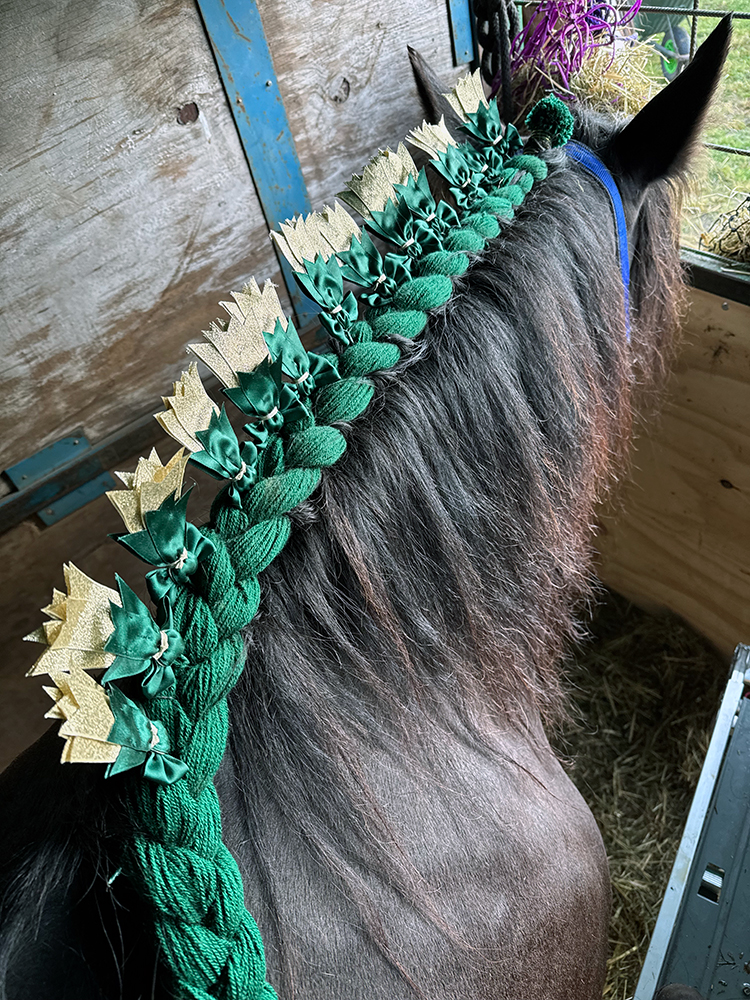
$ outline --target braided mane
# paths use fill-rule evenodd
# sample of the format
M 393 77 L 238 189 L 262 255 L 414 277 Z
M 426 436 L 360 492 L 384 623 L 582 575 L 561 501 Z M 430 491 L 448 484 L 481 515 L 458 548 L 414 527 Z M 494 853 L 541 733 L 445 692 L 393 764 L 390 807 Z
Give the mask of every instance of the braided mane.
M 149 912 L 169 968 L 169 989 L 184 997 L 272 997 L 256 915 L 288 995 L 293 994 L 297 940 L 289 919 L 275 837 L 280 825 L 303 856 L 346 892 L 374 946 L 418 993 L 407 964 L 390 948 L 367 871 L 451 941 L 456 932 L 433 904 L 418 865 L 384 814 L 376 773 L 378 752 L 406 762 L 410 746 L 424 748 L 424 780 L 439 783 L 442 740 L 497 757 L 497 727 L 527 728 L 538 710 L 552 721 L 565 711 L 558 659 L 576 629 L 574 613 L 590 589 L 590 526 L 612 462 L 624 457 L 636 371 L 658 371 L 659 346 L 673 326 L 676 258 L 667 193 L 655 184 L 638 216 L 632 276 L 633 342 L 628 345 L 610 209 L 592 182 L 555 151 L 545 156 L 551 174 L 501 229 L 494 215 L 513 208 L 499 196 L 485 196 L 393 292 L 387 308 L 377 302 L 339 338 L 335 356 L 321 356 L 341 376 L 317 389 L 309 412 L 288 435 L 264 438 L 259 481 L 239 491 L 249 463 L 232 451 L 232 482 L 217 498 L 210 523 L 190 541 L 175 499 L 167 498 L 156 513 L 174 551 L 154 561 L 151 592 L 166 603 L 183 659 L 174 672 L 174 695 L 152 697 L 143 744 L 123 744 L 130 768 L 146 759 L 160 784 L 145 782 L 131 770 L 108 795 L 130 835 L 112 851 Z M 530 184 L 547 170 L 533 157 L 517 156 L 509 175 Z M 131 547 L 156 546 L 153 515 L 121 541 Z M 580 125 L 582 141 L 601 146 L 605 127 L 593 117 Z M 200 436 L 220 431 L 216 412 Z M 228 394 L 249 392 L 242 380 Z

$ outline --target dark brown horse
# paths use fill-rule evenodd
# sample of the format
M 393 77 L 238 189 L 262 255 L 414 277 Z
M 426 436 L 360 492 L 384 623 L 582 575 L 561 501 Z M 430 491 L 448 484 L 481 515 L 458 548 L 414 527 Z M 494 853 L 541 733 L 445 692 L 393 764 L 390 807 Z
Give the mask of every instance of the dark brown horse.
M 377 398 L 363 418 L 346 429 L 350 447 L 314 496 L 294 512 L 292 541 L 265 574 L 262 609 L 247 636 L 247 670 L 232 697 L 230 747 L 218 779 L 226 840 L 243 873 L 247 904 L 265 936 L 270 980 L 287 1000 L 372 1000 L 484 998 L 488 1000 L 599 1000 L 603 983 L 610 895 L 606 857 L 594 819 L 550 748 L 544 728 L 566 712 L 558 664 L 590 585 L 589 559 L 595 502 L 625 452 L 636 390 L 659 374 L 676 318 L 680 279 L 671 180 L 682 172 L 725 56 L 730 26 L 722 22 L 685 72 L 625 127 L 581 112 L 575 138 L 597 152 L 616 178 L 625 208 L 631 266 L 629 340 L 613 213 L 603 185 L 562 150 L 546 153 L 550 174 L 471 268 L 418 344 L 403 343 L 405 361 L 377 380 Z M 14 1000 L 86 1000 L 169 996 L 146 912 L 118 868 L 116 846 L 123 831 L 116 778 L 105 782 L 98 767 L 59 767 L 58 739 L 52 732 L 18 759 L 1 783 L 4 995 Z

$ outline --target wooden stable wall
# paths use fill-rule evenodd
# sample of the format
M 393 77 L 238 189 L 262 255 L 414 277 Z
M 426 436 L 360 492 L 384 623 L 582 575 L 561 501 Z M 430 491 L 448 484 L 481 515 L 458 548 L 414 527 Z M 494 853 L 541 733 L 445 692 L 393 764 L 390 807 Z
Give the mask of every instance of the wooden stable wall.
M 113 4 L 0 0 L 0 73 L 4 98 L 0 132 L 2 258 L 0 262 L 0 306 L 3 364 L 0 369 L 0 471 L 81 427 L 93 444 L 137 418 L 161 408 L 160 397 L 185 365 L 185 346 L 221 312 L 217 303 L 252 277 L 282 281 L 261 208 L 201 18 L 193 0 L 120 0 Z M 454 67 L 446 0 L 415 0 L 405 5 L 383 0 L 258 0 L 263 27 L 312 205 L 322 208 L 378 148 L 396 143 L 423 118 L 408 58 L 407 44 L 419 49 L 449 86 L 464 68 Z M 137 588 L 146 568 L 105 537 L 121 525 L 103 496 L 55 525 L 44 527 L 33 517 L 0 537 L 0 635 L 5 653 L 0 670 L 0 767 L 43 730 L 47 700 L 38 683 L 22 677 L 39 649 L 19 640 L 42 620 L 39 610 L 62 583 L 61 562 L 70 559 L 99 581 L 111 585 L 115 569 Z M 197 518 L 216 488 L 200 484 L 200 496 L 191 498 L 191 515 Z M 173 445 L 153 424 L 166 457 Z
M 160 407 L 160 396 L 185 364 L 184 347 L 219 313 L 217 303 L 251 276 L 282 281 L 256 193 L 197 9 L 190 0 L 125 0 L 107 5 L 71 0 L 62 5 L 32 0 L 1 0 L 0 71 L 5 94 L 0 129 L 0 163 L 4 180 L 0 218 L 4 252 L 0 266 L 2 337 L 0 470 L 80 427 L 93 443 Z M 635 598 L 667 605 L 686 617 L 726 652 L 750 635 L 750 530 L 746 514 L 750 485 L 750 368 L 750 309 L 697 292 L 666 415 L 640 442 L 631 485 L 624 491 L 621 511 L 603 522 L 603 579 Z M 258 6 L 311 203 L 320 208 L 379 147 L 398 142 L 422 117 L 405 45 L 419 49 L 447 83 L 455 79 L 446 4 L 441 0 L 261 0 Z M 0 670 L 0 767 L 43 730 L 47 700 L 38 683 L 22 677 L 39 649 L 19 640 L 39 623 L 53 586 L 62 586 L 61 562 L 71 559 L 91 576 L 111 586 L 116 570 L 138 589 L 145 567 L 105 536 L 121 527 L 107 499 L 102 497 L 48 528 L 33 517 L 0 536 L 0 635 L 5 653 Z M 198 478 L 190 513 L 199 520 L 216 487 Z
M 0 152 L 4 182 L 0 228 L 3 232 L 2 295 L 3 364 L 0 370 L 0 469 L 6 468 L 82 425 L 93 442 L 144 413 L 179 373 L 186 343 L 213 317 L 219 295 L 245 281 L 254 268 L 264 277 L 279 279 L 277 263 L 234 125 L 197 12 L 188 0 L 133 0 L 104 5 L 77 0 L 63 4 L 36 0 L 5 0 L 0 41 L 0 67 L 4 98 Z M 179 124 L 178 111 L 190 102 L 198 105 L 197 121 Z
M 198 11 L 192 0 L 128 0 L 103 6 L 80 0 L 59 4 L 29 0 L 3 0 L 0 51 L 4 112 L 0 128 L 0 160 L 4 181 L 0 229 L 3 235 L 2 294 L 3 365 L 0 374 L 0 469 L 4 469 L 82 425 L 93 442 L 151 409 L 184 363 L 184 348 L 217 313 L 217 301 L 250 277 L 281 279 L 268 232 Z M 259 9 L 312 204 L 322 207 L 379 147 L 399 141 L 422 117 L 405 46 L 421 50 L 445 79 L 455 78 L 446 3 L 441 0 L 416 0 L 406 6 L 378 0 L 264 0 Z
M 664 411 L 652 428 L 638 439 L 631 477 L 620 492 L 618 509 L 604 518 L 599 540 L 603 581 L 640 604 L 667 607 L 683 617 L 728 656 L 738 642 L 750 643 L 750 307 L 693 289 L 684 338 Z

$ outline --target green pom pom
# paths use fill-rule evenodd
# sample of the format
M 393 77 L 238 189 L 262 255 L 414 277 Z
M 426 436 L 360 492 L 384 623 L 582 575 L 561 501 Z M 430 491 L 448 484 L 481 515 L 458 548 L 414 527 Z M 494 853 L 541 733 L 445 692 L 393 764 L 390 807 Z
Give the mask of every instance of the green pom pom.
M 532 135 L 543 136 L 547 137 L 551 147 L 561 146 L 568 142 L 573 135 L 574 121 L 572 114 L 563 102 L 553 94 L 537 102 L 525 119 L 526 126 Z

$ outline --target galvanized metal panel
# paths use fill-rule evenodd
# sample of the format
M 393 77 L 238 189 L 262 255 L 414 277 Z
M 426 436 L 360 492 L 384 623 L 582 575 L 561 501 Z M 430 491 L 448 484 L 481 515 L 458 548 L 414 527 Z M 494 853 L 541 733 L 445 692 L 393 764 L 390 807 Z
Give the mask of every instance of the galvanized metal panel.
M 728 873 L 734 889 L 750 863 L 748 836 L 750 829 L 750 751 L 750 702 L 743 698 L 746 672 L 750 666 L 750 647 L 738 646 L 731 674 L 724 692 L 709 746 L 644 964 L 633 1000 L 651 1000 L 658 988 L 673 981 L 692 986 L 707 996 L 711 978 L 722 959 L 721 931 L 725 928 L 730 894 L 726 893 L 719 911 L 716 903 L 698 893 L 707 864 L 717 861 L 725 872 L 736 858 L 735 870 Z M 736 797 L 737 770 L 745 783 L 744 793 Z M 720 987 L 713 995 L 724 995 Z M 735 997 L 736 990 L 726 996 Z

